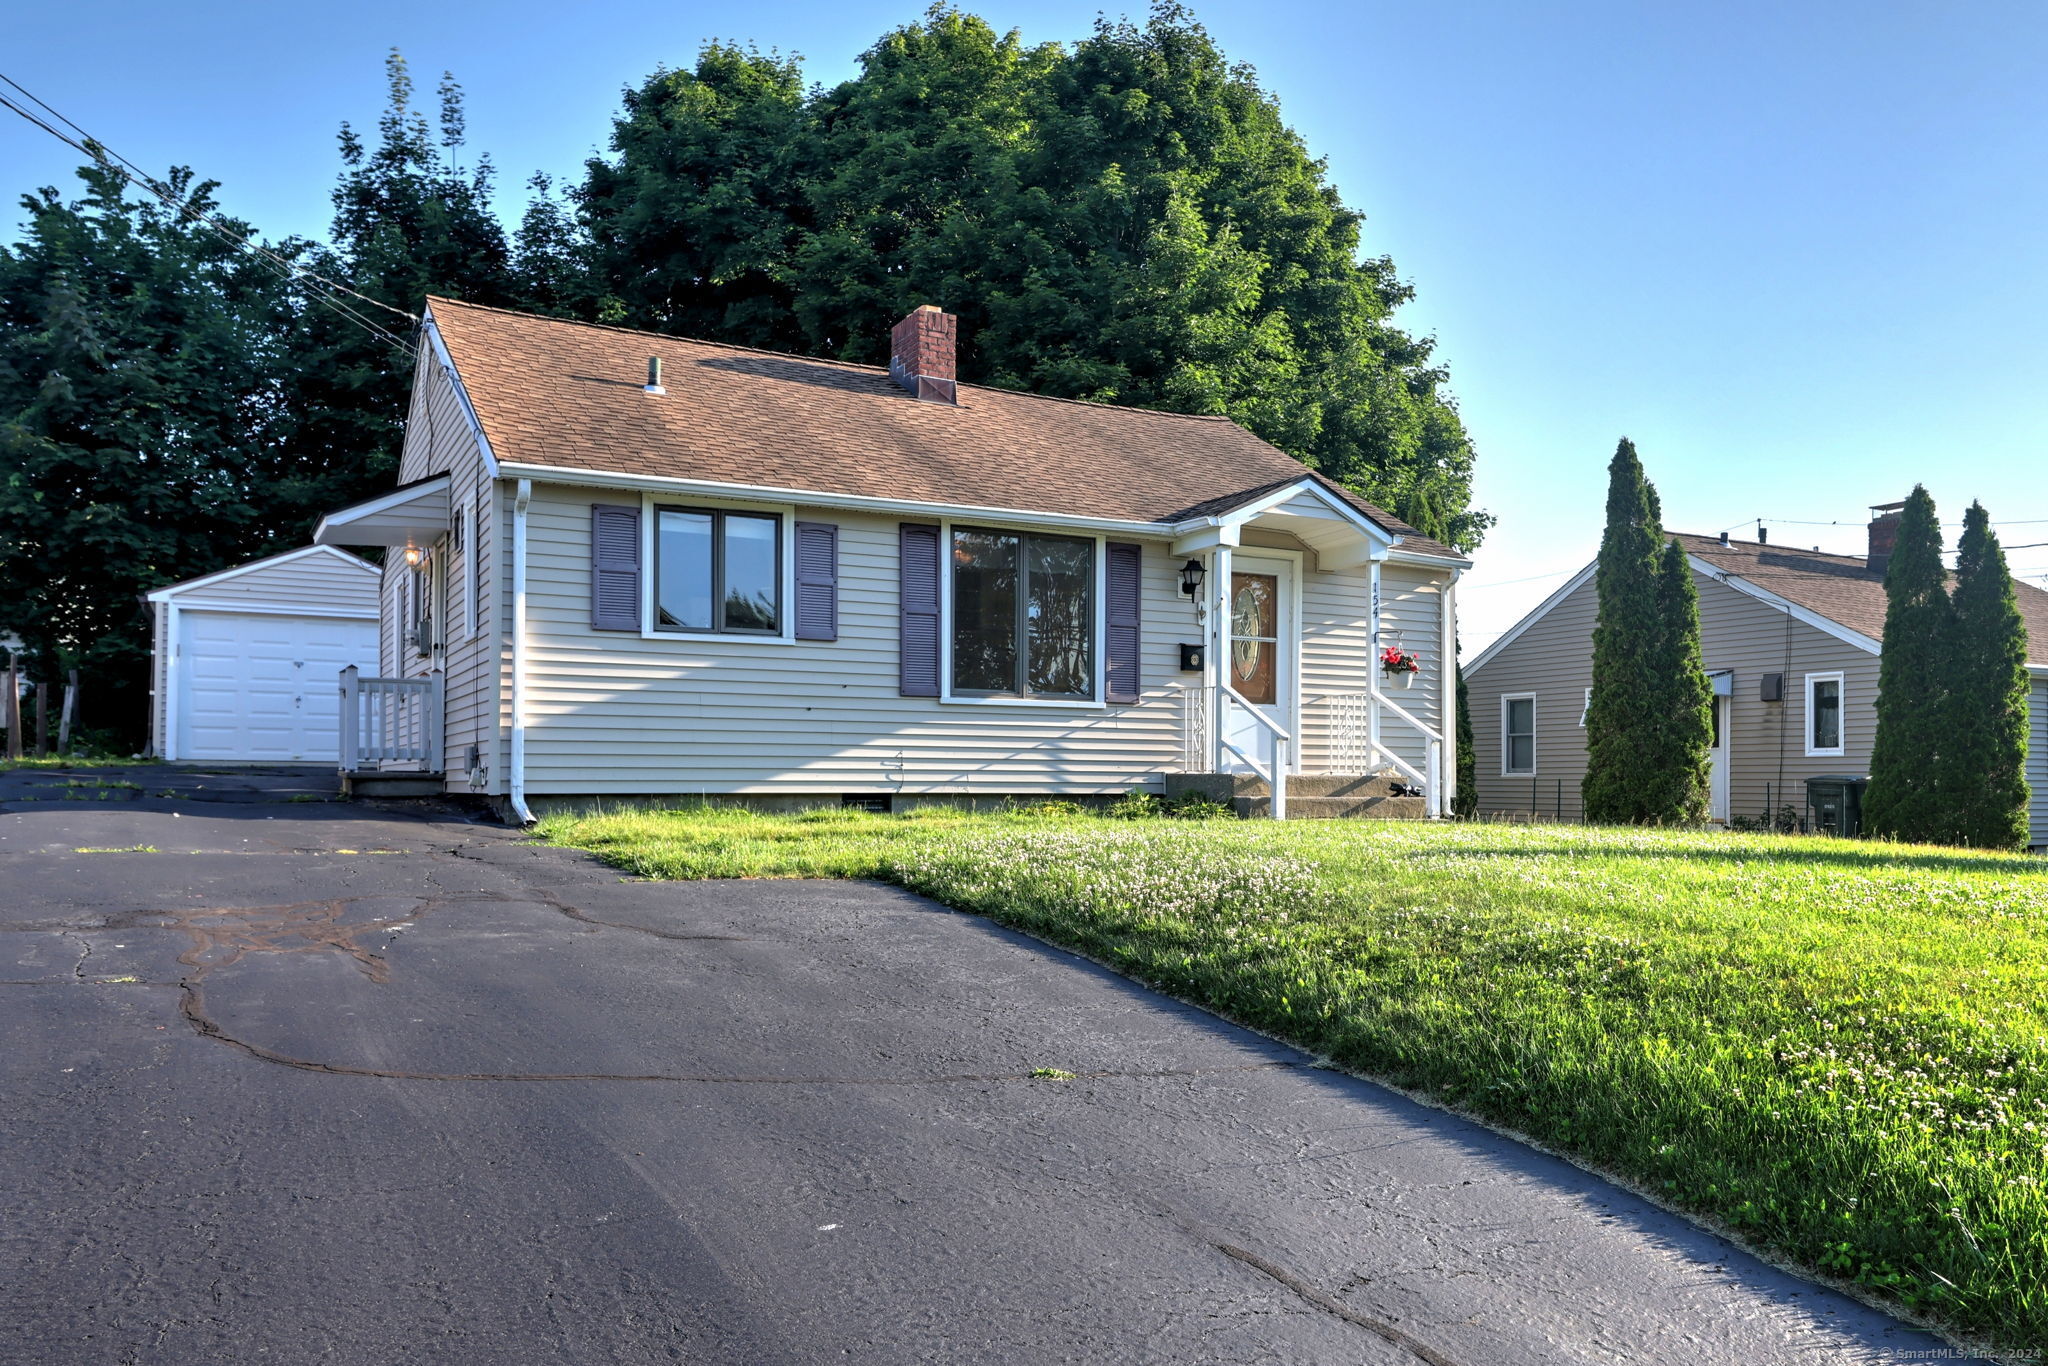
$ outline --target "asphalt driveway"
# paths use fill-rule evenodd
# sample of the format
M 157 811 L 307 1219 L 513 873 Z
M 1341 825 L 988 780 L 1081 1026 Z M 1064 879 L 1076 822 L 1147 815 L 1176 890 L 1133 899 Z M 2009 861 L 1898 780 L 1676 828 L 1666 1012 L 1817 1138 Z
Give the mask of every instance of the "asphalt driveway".
M 331 779 L 302 771 L 205 775 L 138 768 L 114 789 L 0 774 L 0 1180 L 0 1359 L 35 1363 L 1250 1362 L 1404 1363 L 1898 1363 L 1939 1359 L 1941 1343 L 1785 1274 L 1574 1168 L 1350 1077 L 1032 941 L 884 887 L 838 883 L 641 883 L 490 826 L 329 803 Z

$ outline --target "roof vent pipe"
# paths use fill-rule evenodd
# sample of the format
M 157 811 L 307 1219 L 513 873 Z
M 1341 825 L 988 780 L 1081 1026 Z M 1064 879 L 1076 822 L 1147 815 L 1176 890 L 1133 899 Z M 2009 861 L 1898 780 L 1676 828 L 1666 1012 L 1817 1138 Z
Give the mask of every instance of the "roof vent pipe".
M 1759 523 L 1757 530 L 1757 544 L 1763 545 L 1768 543 L 1768 532 L 1766 527 Z
M 663 395 L 666 391 L 662 384 L 662 362 L 658 356 L 649 356 L 647 366 L 647 379 L 643 391 L 655 395 Z
M 1724 530 L 1719 535 L 1719 542 L 1722 547 L 1728 547 L 1730 544 L 1730 536 L 1729 532 Z

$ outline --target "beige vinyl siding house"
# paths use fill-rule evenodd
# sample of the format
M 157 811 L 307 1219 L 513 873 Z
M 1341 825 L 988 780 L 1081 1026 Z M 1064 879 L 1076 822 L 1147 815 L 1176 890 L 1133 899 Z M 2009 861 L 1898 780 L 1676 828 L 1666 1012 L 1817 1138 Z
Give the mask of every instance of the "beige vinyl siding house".
M 1789 805 L 1805 819 L 1807 779 L 1833 775 L 1866 776 L 1874 733 L 1883 611 L 1882 561 L 1680 534 L 1675 537 L 1688 551 L 1698 595 L 1703 661 L 1715 685 L 1716 745 L 1711 755 L 1713 820 L 1760 819 Z M 1590 564 L 1478 657 L 1466 671 L 1477 767 L 1478 813 L 1483 817 L 1582 819 L 1580 785 L 1586 766 L 1583 714 L 1592 679 L 1592 635 L 1598 609 Z M 2015 585 L 2024 613 L 2040 632 L 2029 653 L 2035 659 L 2029 775 L 2033 786 L 2032 843 L 2048 846 L 2048 623 L 2048 595 L 2023 583 Z M 1533 708 L 1533 755 L 1510 749 L 1507 722 L 1526 718 Z M 1888 545 L 1881 518 L 1873 544 Z
M 940 402 L 905 395 L 887 373 L 435 302 L 425 333 L 397 491 L 329 517 L 323 541 L 389 545 L 381 599 L 383 676 L 439 690 L 444 735 L 416 766 L 450 792 L 500 797 L 515 811 L 531 800 L 616 796 L 826 799 L 1109 795 L 1163 787 L 1167 775 L 1213 768 L 1219 705 L 1227 738 L 1294 773 L 1386 772 L 1390 779 L 1438 780 L 1430 801 L 1447 807 L 1454 777 L 1444 741 L 1455 721 L 1443 666 L 1455 628 L 1451 587 L 1468 561 L 1328 484 L 1229 423 L 947 386 Z M 981 531 L 1086 550 L 1089 682 L 1071 696 L 978 695 L 956 674 L 962 535 Z M 683 556 L 680 523 L 751 518 L 777 536 L 775 629 L 744 634 L 671 622 L 664 557 Z M 1216 657 L 1266 650 L 1278 661 L 1262 723 L 1218 696 Z M 935 574 L 936 626 L 917 627 L 904 529 L 921 526 L 948 549 Z M 1396 643 L 1424 659 L 1423 682 L 1385 694 L 1408 718 L 1373 714 L 1378 642 Z M 1278 591 L 1277 639 L 1224 639 L 1247 575 Z M 830 588 L 797 580 L 795 537 L 830 530 Z M 829 598 L 830 638 L 806 638 L 795 623 Z M 661 389 L 638 384 L 641 356 L 669 348 Z M 1038 600 L 1019 597 L 1019 650 L 1036 629 Z M 935 630 L 936 661 L 912 653 L 914 630 Z M 1190 562 L 1210 576 L 1197 598 L 1182 589 Z M 497 347 L 526 353 L 499 369 Z

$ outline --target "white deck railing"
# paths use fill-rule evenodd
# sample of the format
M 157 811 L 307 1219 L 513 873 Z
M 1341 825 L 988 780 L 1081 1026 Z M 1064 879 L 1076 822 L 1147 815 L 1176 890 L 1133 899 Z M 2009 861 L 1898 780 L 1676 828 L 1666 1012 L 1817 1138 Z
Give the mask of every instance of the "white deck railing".
M 343 771 L 400 770 L 439 772 L 443 759 L 444 676 L 438 671 L 423 679 L 364 678 L 353 665 L 340 673 L 340 760 Z

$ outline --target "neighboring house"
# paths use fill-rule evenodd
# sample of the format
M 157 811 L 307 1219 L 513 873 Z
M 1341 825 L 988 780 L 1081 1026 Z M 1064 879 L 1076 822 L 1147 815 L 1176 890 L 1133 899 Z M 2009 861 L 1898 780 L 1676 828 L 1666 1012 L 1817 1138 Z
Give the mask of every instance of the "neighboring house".
M 1897 532 L 1900 503 L 1875 507 L 1865 557 L 1830 555 L 1793 547 L 1673 533 L 1688 554 L 1698 594 L 1703 658 L 1714 688 L 1715 719 L 1711 790 L 1712 819 L 1758 818 L 1787 805 L 1804 812 L 1808 777 L 1868 775 L 1886 598 L 1882 573 Z M 1589 565 L 1475 659 L 1466 671 L 1478 769 L 1478 809 L 1481 816 L 1518 814 L 1575 819 L 1583 815 L 1579 790 L 1586 763 L 1583 717 L 1592 682 L 1592 632 L 1598 609 L 1593 565 Z M 2032 844 L 2048 844 L 2048 593 L 2016 579 L 2014 588 L 2028 628 L 2032 695 L 2028 776 L 2033 789 Z
M 887 803 L 893 799 L 1106 794 L 1162 787 L 1165 774 L 1273 766 L 1307 774 L 1392 772 L 1447 805 L 1454 766 L 1441 757 L 1453 720 L 1445 670 L 1455 629 L 1452 587 L 1468 561 L 1226 421 L 954 384 L 955 319 L 925 307 L 896 326 L 887 370 L 543 318 L 434 298 L 426 316 L 398 489 L 323 519 L 319 543 L 387 546 L 380 679 L 357 680 L 351 751 L 357 769 L 420 767 L 448 791 L 490 794 L 524 819 L 530 798 L 691 795 Z M 1377 699 L 1379 642 L 1420 655 L 1420 681 Z M 1225 659 L 1235 693 L 1219 692 L 1216 666 Z
M 336 672 L 351 666 L 373 666 L 377 658 L 380 569 L 353 555 L 330 547 L 311 546 L 155 590 L 145 596 L 154 611 L 151 754 L 171 760 L 332 763 L 338 759 L 339 702 Z

